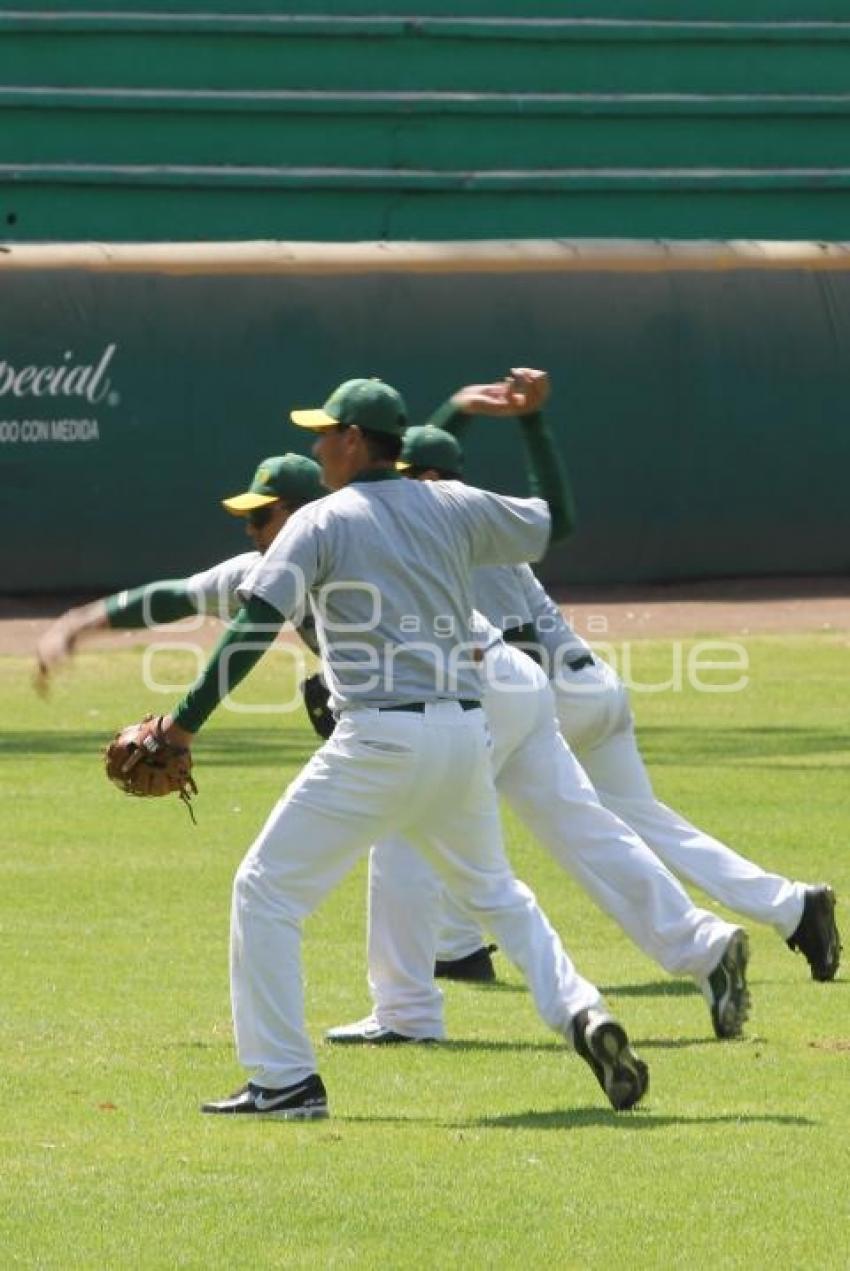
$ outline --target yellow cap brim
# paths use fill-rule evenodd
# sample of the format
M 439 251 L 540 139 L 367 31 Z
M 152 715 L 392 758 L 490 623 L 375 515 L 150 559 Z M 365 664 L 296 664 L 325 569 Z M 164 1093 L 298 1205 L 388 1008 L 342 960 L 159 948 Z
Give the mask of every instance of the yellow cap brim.
M 253 510 L 277 501 L 277 496 L 267 496 L 251 492 L 247 492 L 221 501 L 224 508 L 233 515 L 244 515 Z
M 337 427 L 339 421 L 333 418 L 320 409 L 298 410 L 291 412 L 290 417 L 291 422 L 300 427 L 316 431 L 321 431 Z
M 399 471 L 407 471 L 411 470 L 414 466 L 412 463 L 400 460 L 395 463 L 395 469 Z

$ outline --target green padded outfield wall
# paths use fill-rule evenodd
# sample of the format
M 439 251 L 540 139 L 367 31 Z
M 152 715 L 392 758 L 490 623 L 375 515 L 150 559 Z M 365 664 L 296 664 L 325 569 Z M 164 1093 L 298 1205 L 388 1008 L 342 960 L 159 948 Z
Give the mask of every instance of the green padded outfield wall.
M 4 269 L 0 256 L 0 588 L 3 592 L 98 591 L 162 576 L 179 576 L 245 547 L 241 524 L 220 510 L 216 500 L 244 488 L 257 461 L 266 455 L 310 444 L 284 420 L 290 407 L 320 404 L 339 380 L 356 375 L 381 375 L 404 391 L 416 422 L 462 383 L 497 377 L 513 364 L 549 367 L 555 390 L 549 415 L 574 481 L 580 515 L 579 532 L 545 564 L 549 580 L 595 582 L 842 572 L 850 565 L 850 254 L 837 247 L 818 265 L 731 266 L 666 267 L 662 249 L 632 247 L 622 258 L 596 266 L 592 247 L 575 249 L 576 269 L 522 265 L 508 273 L 460 264 L 434 272 L 397 265 L 378 272 L 214 273 L 116 272 L 88 268 Z M 524 491 L 521 451 L 512 424 L 480 421 L 469 442 L 469 478 L 505 491 Z

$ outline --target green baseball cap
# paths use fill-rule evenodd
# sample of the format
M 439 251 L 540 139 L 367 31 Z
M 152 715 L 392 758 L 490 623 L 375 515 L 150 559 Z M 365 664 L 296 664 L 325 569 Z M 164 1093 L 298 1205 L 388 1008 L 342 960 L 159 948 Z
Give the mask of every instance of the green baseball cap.
M 323 497 L 327 492 L 320 481 L 321 469 L 314 460 L 294 453 L 287 453 L 283 455 L 269 457 L 259 464 L 248 491 L 222 500 L 223 506 L 234 515 L 244 515 L 251 511 L 280 499 L 284 502 L 302 504 Z
M 463 465 L 463 454 L 461 446 L 454 436 L 442 429 L 433 425 L 428 424 L 409 428 L 404 435 L 400 459 L 396 464 L 397 469 L 404 471 L 414 468 L 433 468 L 442 472 L 460 475 Z
M 377 378 L 349 379 L 337 387 L 321 409 L 297 410 L 291 412 L 291 421 L 298 426 L 316 431 L 323 431 L 340 425 L 356 425 L 365 430 L 399 436 L 404 433 L 407 423 L 407 412 L 403 397 L 393 388 Z

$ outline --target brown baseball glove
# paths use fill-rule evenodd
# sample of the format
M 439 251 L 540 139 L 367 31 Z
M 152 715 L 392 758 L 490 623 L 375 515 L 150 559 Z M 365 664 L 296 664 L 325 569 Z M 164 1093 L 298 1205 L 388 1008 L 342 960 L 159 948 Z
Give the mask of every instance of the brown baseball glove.
M 168 743 L 162 735 L 162 720 L 148 714 L 139 723 L 128 725 L 117 733 L 104 754 L 107 777 L 125 793 L 141 797 L 159 797 L 175 792 L 188 809 L 193 822 L 195 819 L 190 797 L 197 793 L 197 786 L 191 775 L 192 759 L 190 749 Z

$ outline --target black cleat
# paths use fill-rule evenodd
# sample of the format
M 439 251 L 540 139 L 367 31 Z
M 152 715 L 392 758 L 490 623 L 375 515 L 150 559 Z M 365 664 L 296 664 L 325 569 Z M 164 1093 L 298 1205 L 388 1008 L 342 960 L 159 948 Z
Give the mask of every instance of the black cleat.
M 435 977 L 459 981 L 487 983 L 495 981 L 496 977 L 491 955 L 498 947 L 492 944 L 480 948 L 462 958 L 451 960 L 436 960 L 434 972 Z
M 426 1043 L 436 1041 L 436 1038 L 422 1038 L 401 1034 L 381 1025 L 373 1015 L 351 1024 L 332 1028 L 325 1033 L 325 1041 L 337 1044 L 360 1044 L 377 1045 Z
M 787 942 L 790 950 L 803 952 L 809 964 L 814 981 L 832 981 L 835 977 L 840 963 L 841 943 L 834 912 L 836 903 L 834 890 L 826 885 L 806 887 L 802 917 L 798 926 Z
M 301 1081 L 280 1089 L 271 1089 L 248 1083 L 226 1099 L 204 1103 L 201 1112 L 213 1114 L 258 1116 L 276 1120 L 302 1120 L 323 1119 L 329 1116 L 326 1090 L 321 1079 L 316 1073 Z
M 635 1106 L 647 1091 L 649 1083 L 648 1066 L 631 1050 L 625 1029 L 611 1016 L 599 1008 L 580 1011 L 573 1020 L 573 1042 L 576 1052 L 591 1068 L 614 1109 L 618 1111 L 627 1110 Z
M 703 993 L 709 1005 L 715 1035 L 721 1040 L 740 1036 L 749 1013 L 750 995 L 746 980 L 746 973 L 749 956 L 748 938 L 743 929 L 738 928 L 733 933 L 718 964 L 703 983 Z

